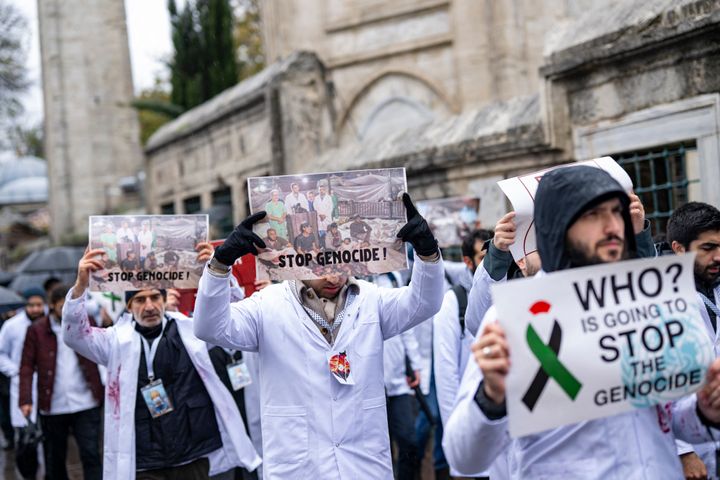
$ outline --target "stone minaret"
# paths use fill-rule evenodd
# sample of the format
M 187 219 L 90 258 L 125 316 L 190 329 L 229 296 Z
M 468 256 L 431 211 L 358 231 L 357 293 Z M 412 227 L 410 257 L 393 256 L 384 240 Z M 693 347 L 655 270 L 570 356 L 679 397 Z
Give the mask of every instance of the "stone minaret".
M 133 187 L 130 177 L 136 177 L 143 168 L 143 156 L 139 140 L 139 127 L 136 112 L 130 105 L 133 95 L 132 77 L 123 0 L 38 0 L 38 10 L 45 112 L 45 148 L 49 169 L 49 193 L 52 237 L 55 241 L 87 232 L 87 215 L 112 213 L 139 206 L 140 197 Z

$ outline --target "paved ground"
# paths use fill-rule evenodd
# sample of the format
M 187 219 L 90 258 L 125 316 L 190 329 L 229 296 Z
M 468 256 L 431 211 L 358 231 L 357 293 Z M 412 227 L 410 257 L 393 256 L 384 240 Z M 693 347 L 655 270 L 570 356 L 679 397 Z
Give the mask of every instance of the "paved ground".
M 23 478 L 15 468 L 14 458 L 15 450 L 0 450 L 0 470 L 2 479 L 7 480 L 23 480 Z M 83 480 L 82 470 L 77 447 L 72 437 L 68 443 L 68 454 L 67 469 L 70 480 Z M 38 452 L 40 467 L 36 479 L 43 479 L 44 474 L 41 447 Z
M 6 451 L 0 450 L 0 477 L 4 480 L 24 480 L 16 470 L 14 460 L 15 450 L 10 450 Z M 77 447 L 72 437 L 68 443 L 68 459 L 67 466 L 70 480 L 83 480 L 82 470 Z M 434 480 L 434 472 L 432 466 L 431 456 L 432 446 L 428 444 L 428 449 L 424 458 L 420 480 Z M 39 454 L 40 468 L 37 475 L 37 480 L 43 479 L 42 451 L 40 448 L 38 454 Z

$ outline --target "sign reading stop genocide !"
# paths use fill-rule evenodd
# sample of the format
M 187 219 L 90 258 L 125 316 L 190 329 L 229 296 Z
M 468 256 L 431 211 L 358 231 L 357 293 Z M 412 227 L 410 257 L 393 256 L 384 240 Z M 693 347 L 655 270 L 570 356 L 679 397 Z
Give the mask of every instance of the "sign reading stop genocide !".
M 492 293 L 499 321 L 505 331 L 511 354 L 511 367 L 506 382 L 510 436 L 518 437 L 568 424 L 617 414 L 636 408 L 644 408 L 668 402 L 695 392 L 704 384 L 706 371 L 714 358 L 713 349 L 701 316 L 693 278 L 694 254 L 628 261 L 567 270 L 532 279 L 517 280 L 492 287 Z

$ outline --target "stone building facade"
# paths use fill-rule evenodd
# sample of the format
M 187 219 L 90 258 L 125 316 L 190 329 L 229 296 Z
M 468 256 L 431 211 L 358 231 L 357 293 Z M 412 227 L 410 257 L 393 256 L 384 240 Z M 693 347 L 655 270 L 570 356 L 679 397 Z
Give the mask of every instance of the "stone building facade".
M 152 212 L 212 208 L 217 189 L 230 189 L 235 222 L 245 215 L 245 176 L 395 166 L 406 166 L 411 193 L 418 199 L 468 194 L 481 195 L 481 219 L 489 227 L 506 209 L 505 200 L 496 185 L 497 180 L 550 165 L 608 154 L 616 156 L 635 178 L 638 191 L 659 228 L 675 204 L 692 198 L 720 204 L 715 185 L 720 178 L 718 159 L 718 31 L 720 0 L 657 0 L 555 1 L 397 0 L 265 0 L 262 10 L 268 58 L 277 60 L 266 71 L 224 93 L 162 129 L 151 141 L 147 152 L 148 171 L 177 172 L 170 186 L 158 187 L 148 200 Z M 228 100 L 252 90 L 260 96 L 254 107 Z M 245 152 L 238 147 L 241 138 L 259 148 Z M 313 50 L 315 54 L 290 54 L 297 49 Z M 188 162 L 196 162 L 196 168 L 179 167 Z
M 49 169 L 49 202 L 52 239 L 59 241 L 71 235 L 87 233 L 87 215 L 111 213 L 120 208 L 137 207 L 142 201 L 137 180 L 143 169 L 143 157 L 140 145 L 137 114 L 130 104 L 134 96 L 123 2 L 114 0 L 85 1 L 79 0 L 38 0 L 38 9 L 45 112 L 45 151 Z

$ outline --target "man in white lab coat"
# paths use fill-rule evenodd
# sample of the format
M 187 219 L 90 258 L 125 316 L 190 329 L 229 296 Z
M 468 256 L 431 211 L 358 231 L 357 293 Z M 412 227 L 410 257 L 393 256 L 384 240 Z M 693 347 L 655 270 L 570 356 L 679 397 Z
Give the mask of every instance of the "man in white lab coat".
M 487 230 L 475 230 L 464 239 L 461 247 L 463 261 L 466 266 L 468 275 L 462 276 L 460 282 L 445 293 L 442 308 L 433 318 L 433 364 L 435 388 L 441 422 L 444 427 L 451 414 L 464 370 L 468 360 L 473 337 L 467 329 L 465 322 L 465 313 L 472 276 L 482 262 L 487 250 L 485 242 L 492 237 L 492 232 Z M 487 477 L 486 472 L 480 472 L 474 477 Z M 458 472 L 451 468 L 450 475 L 459 476 Z
M 383 357 L 384 379 L 387 403 L 389 430 L 391 439 L 396 445 L 397 450 L 396 475 L 397 480 L 414 480 L 419 467 L 417 452 L 417 441 L 415 433 L 416 403 L 412 389 L 420 385 L 420 358 L 417 340 L 412 329 L 385 341 L 383 349 Z M 398 288 L 402 285 L 400 275 L 396 272 L 389 272 L 384 274 L 373 276 L 372 282 L 380 287 L 391 288 Z M 415 378 L 408 377 L 408 363 Z
M 682 478 L 682 468 L 676 454 L 675 436 L 691 443 L 701 443 L 711 439 L 710 429 L 720 424 L 720 360 L 716 360 L 709 368 L 706 387 L 697 394 L 668 405 L 635 410 L 617 415 L 564 426 L 512 440 L 509 436 L 505 400 L 505 378 L 510 367 L 510 353 L 502 328 L 496 322 L 496 312 L 493 306 L 486 314 L 478 341 L 471 346 L 474 356 L 463 378 L 458 400 L 448 423 L 443 445 L 449 461 L 456 470 L 466 474 L 487 468 L 502 455 L 507 455 L 509 479 L 538 478 L 556 479 L 574 478 L 673 479 Z M 616 180 L 600 169 L 583 165 L 551 171 L 543 176 L 537 189 L 534 214 L 538 247 L 544 271 L 550 272 L 592 264 L 616 262 L 637 254 L 630 199 Z M 535 276 L 536 281 L 544 281 L 542 271 Z M 524 368 L 516 364 L 511 368 Z
M 11 379 L 10 390 L 10 412 L 12 426 L 17 429 L 27 426 L 27 422 L 19 407 L 19 373 L 26 333 L 29 326 L 37 319 L 45 315 L 45 293 L 40 287 L 27 289 L 23 294 L 26 301 L 25 308 L 20 312 L 5 322 L 0 330 L 0 371 Z M 30 414 L 33 421 L 35 421 L 37 413 L 33 407 Z M 35 386 L 33 385 L 33 390 L 35 398 Z
M 334 206 L 332 196 L 328 193 L 328 189 L 326 181 L 321 181 L 318 186 L 319 194 L 313 202 L 314 208 L 318 216 L 318 234 L 320 242 L 320 247 L 326 247 L 325 239 L 329 225 L 333 222 L 333 214 Z
M 694 268 L 694 276 L 701 314 L 705 322 L 706 330 L 713 343 L 716 357 L 720 355 L 720 335 L 718 335 L 717 320 L 720 313 L 720 243 L 720 211 L 712 205 L 700 202 L 690 202 L 675 209 L 668 221 L 666 239 L 675 253 L 680 254 L 690 251 L 696 253 Z M 678 453 L 687 479 L 703 478 L 718 479 L 718 470 L 715 441 L 693 446 L 678 440 Z
M 367 282 L 335 276 L 309 281 L 291 281 L 273 285 L 240 302 L 229 304 L 230 292 L 226 276 L 235 260 L 244 254 L 256 252 L 265 245 L 251 230 L 253 224 L 265 216 L 264 211 L 247 218 L 216 251 L 200 281 L 194 320 L 195 332 L 199 338 L 224 347 L 258 352 L 260 364 L 260 390 L 265 480 L 284 479 L 392 479 L 383 373 L 383 342 L 429 318 L 439 310 L 442 299 L 443 267 L 436 240 L 406 194 L 402 197 L 408 212 L 408 222 L 400 231 L 397 237 L 412 244 L 417 255 L 410 286 L 394 289 L 380 288 Z
M 253 471 L 261 462 L 245 431 L 239 411 L 232 397 L 215 372 L 208 353 L 207 345 L 193 336 L 191 320 L 181 313 L 165 311 L 165 293 L 157 288 L 125 293 L 131 320 L 124 320 L 109 328 L 98 328 L 89 322 L 85 306 L 90 273 L 102 269 L 103 265 L 98 258 L 104 251 L 99 249 L 87 251 L 79 263 L 77 281 L 68 294 L 62 313 L 63 341 L 78 353 L 108 369 L 105 403 L 103 479 L 123 479 L 132 478 L 154 479 L 161 478 L 207 479 L 210 475 L 224 472 L 238 465 Z M 200 243 L 198 261 L 207 261 L 212 251 L 211 244 Z

